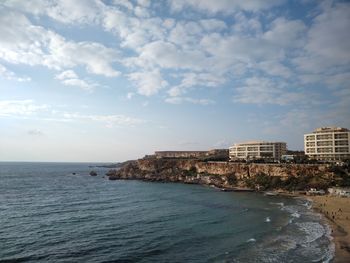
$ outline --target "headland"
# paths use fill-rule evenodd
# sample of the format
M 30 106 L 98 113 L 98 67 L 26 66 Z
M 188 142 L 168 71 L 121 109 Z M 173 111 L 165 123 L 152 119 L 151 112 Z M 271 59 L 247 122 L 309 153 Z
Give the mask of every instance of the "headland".
M 329 164 L 292 164 L 286 163 L 278 164 L 221 162 L 215 161 L 204 161 L 196 159 L 166 158 L 161 159 L 153 158 L 145 158 L 127 162 L 118 170 L 110 170 L 108 174 L 110 180 L 117 180 L 121 179 L 130 180 L 138 180 L 158 182 L 173 182 L 208 185 L 219 188 L 224 191 L 273 191 L 276 193 L 302 197 L 306 198 L 306 190 L 311 188 L 324 189 L 340 184 L 347 179 L 348 175 L 344 176 L 343 172 Z M 322 213 L 328 220 L 332 228 L 332 235 L 334 239 L 336 256 L 334 262 L 341 263 L 346 262 L 350 262 L 350 198 L 341 198 L 328 195 L 322 196 L 309 196 L 313 201 L 313 208 L 318 212 Z

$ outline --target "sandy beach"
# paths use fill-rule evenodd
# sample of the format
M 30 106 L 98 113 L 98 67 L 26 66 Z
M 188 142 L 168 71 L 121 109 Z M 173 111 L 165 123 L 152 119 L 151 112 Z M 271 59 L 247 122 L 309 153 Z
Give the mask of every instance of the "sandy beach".
M 308 196 L 313 202 L 313 208 L 317 211 L 322 213 L 328 220 L 332 228 L 332 235 L 334 239 L 335 247 L 335 256 L 334 263 L 349 263 L 350 261 L 350 198 L 344 198 L 326 195 L 327 196 Z

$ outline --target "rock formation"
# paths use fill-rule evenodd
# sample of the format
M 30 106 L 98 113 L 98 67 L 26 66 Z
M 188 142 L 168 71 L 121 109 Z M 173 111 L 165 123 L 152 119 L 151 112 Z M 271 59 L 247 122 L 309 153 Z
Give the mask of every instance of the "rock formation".
M 121 169 L 109 171 L 108 175 L 110 180 L 125 179 L 136 179 L 150 181 L 173 182 L 177 182 L 212 185 L 222 188 L 247 187 L 254 188 L 273 189 L 279 188 L 281 189 L 288 188 L 296 190 L 302 190 L 309 187 L 318 187 L 325 188 L 334 183 L 335 173 L 325 164 L 271 164 L 219 162 L 205 162 L 193 159 L 139 159 L 125 164 Z

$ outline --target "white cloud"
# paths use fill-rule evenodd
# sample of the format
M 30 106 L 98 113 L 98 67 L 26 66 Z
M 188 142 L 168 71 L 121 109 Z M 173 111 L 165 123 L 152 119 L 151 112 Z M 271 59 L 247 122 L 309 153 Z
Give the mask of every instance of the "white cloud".
M 165 99 L 165 102 L 172 104 L 177 104 L 188 103 L 202 105 L 208 105 L 215 104 L 215 101 L 208 99 L 198 99 L 187 97 L 170 97 Z
M 127 0 L 112 0 L 112 3 L 115 5 L 121 6 L 127 8 L 128 10 L 132 10 L 133 8 L 133 3 L 132 5 L 131 1 Z
M 227 26 L 225 22 L 221 20 L 217 19 L 203 19 L 199 21 L 200 25 L 205 29 L 203 30 L 210 31 L 214 31 L 218 32 L 227 28 Z
M 304 98 L 305 98 L 305 94 L 298 92 L 288 90 L 284 83 L 278 83 L 266 78 L 251 77 L 246 79 L 244 85 L 235 89 L 236 94 L 234 97 L 235 102 L 251 104 L 261 104 L 259 105 L 267 104 L 286 105 L 291 104 L 302 103 Z
M 148 122 L 138 118 L 128 116 L 121 114 L 86 114 L 63 112 L 62 111 L 53 109 L 52 107 L 45 104 L 38 104 L 31 100 L 4 100 L 0 102 L 0 117 L 22 118 L 46 121 L 58 121 L 62 122 L 79 121 L 89 122 L 90 121 L 104 123 L 107 127 L 120 126 L 134 126 L 142 124 Z M 33 134 L 38 130 L 30 130 Z
M 82 89 L 87 91 L 91 91 L 98 85 L 94 83 L 88 82 L 79 78 L 77 74 L 72 70 L 66 70 L 68 71 L 64 71 L 59 74 L 56 75 L 55 78 L 56 79 L 60 80 L 64 85 L 69 86 L 73 86 L 78 87 Z
M 37 129 L 30 129 L 32 130 L 28 130 L 27 133 L 28 135 L 33 136 L 43 136 L 44 134 L 41 130 Z
M 216 87 L 221 85 L 225 83 L 226 80 L 225 77 L 208 73 L 186 73 L 181 76 L 182 78 L 181 83 L 177 86 L 172 87 L 167 93 L 171 96 L 175 96 L 175 97 L 185 93 L 189 88 L 202 86 L 203 87 Z
M 92 85 L 88 84 L 86 81 L 79 79 L 65 79 L 67 80 L 63 80 L 62 83 L 67 86 L 73 86 L 78 87 L 85 90 L 90 91 L 93 89 Z
M 131 117 L 119 114 L 115 115 L 94 115 L 75 113 L 66 113 L 62 115 L 64 116 L 63 117 L 68 120 L 81 121 L 93 121 L 105 123 L 106 127 L 110 128 L 114 126 L 133 126 L 141 124 L 146 123 L 146 121 L 141 119 Z
M 174 45 L 168 42 L 161 41 L 157 41 L 148 44 L 141 48 L 140 56 L 134 59 L 136 65 L 143 67 L 150 67 L 159 66 L 163 68 L 169 68 L 176 69 L 181 68 L 186 69 L 199 70 L 205 67 L 204 61 L 206 56 L 201 52 L 197 50 L 182 50 L 178 48 Z
M 0 116 L 8 117 L 9 116 L 28 116 L 44 111 L 48 110 L 49 106 L 45 104 L 43 104 L 39 105 L 35 104 L 33 100 L 4 100 L 0 101 Z
M 235 21 L 232 26 L 233 31 L 239 34 L 247 35 L 251 35 L 252 34 L 254 35 L 259 34 L 259 36 L 262 32 L 262 25 L 258 17 L 254 16 L 250 17 L 247 17 L 243 12 L 239 12 L 234 15 L 234 17 Z
M 306 44 L 304 48 L 304 52 L 294 59 L 292 60 L 299 70 L 299 71 L 314 74 L 329 72 L 333 72 L 348 71 L 350 64 L 350 56 L 349 52 L 350 46 L 350 38 L 348 37 L 348 33 L 350 26 L 350 5 L 347 3 L 338 3 L 333 5 L 326 5 L 320 14 L 314 18 L 311 27 L 308 32 Z
M 150 96 L 156 94 L 161 89 L 167 86 L 168 84 L 162 77 L 162 76 L 159 70 L 154 70 L 152 71 L 136 72 L 128 74 L 128 76 L 129 80 L 133 82 L 136 86 L 139 94 L 147 96 Z
M 4 77 L 5 79 L 18 81 L 19 82 L 24 82 L 31 81 L 31 78 L 27 77 L 20 77 L 18 76 L 13 72 L 9 70 L 4 66 L 0 64 L 0 76 Z
M 57 69 L 70 68 L 81 65 L 86 67 L 89 72 L 110 77 L 118 76 L 121 73 L 113 69 L 112 64 L 118 61 L 118 52 L 101 44 L 93 42 L 78 42 L 68 41 L 61 36 L 51 31 L 39 26 L 35 26 L 22 14 L 6 10 L 0 10 L 0 43 L 0 57 L 6 61 L 16 64 L 39 65 L 43 65 L 49 68 Z
M 168 39 L 170 43 L 171 42 L 185 48 L 189 48 L 197 44 L 203 35 L 203 28 L 205 28 L 205 26 L 210 27 L 210 23 L 210 22 L 206 22 L 204 21 L 201 25 L 196 22 L 192 21 L 181 21 L 181 20 L 176 23 L 175 27 L 171 29 Z M 211 22 L 211 24 L 213 24 L 213 22 Z
M 37 16 L 47 16 L 58 21 L 62 23 L 72 24 L 81 23 L 83 24 L 88 23 L 94 23 L 98 20 L 102 6 L 100 1 L 92 0 L 87 1 L 83 0 L 36 0 L 27 1 L 15 0 L 5 0 L 4 5 L 24 12 L 31 13 Z
M 306 31 L 306 27 L 302 21 L 298 20 L 289 20 L 280 17 L 274 20 L 271 24 L 270 30 L 266 31 L 261 38 L 276 46 L 284 48 L 292 47 L 295 48 L 303 44 L 303 35 Z
M 131 99 L 135 94 L 132 92 L 128 92 L 130 93 L 127 93 L 126 97 L 128 98 L 126 99 Z
M 289 68 L 285 66 L 280 62 L 275 60 L 276 61 L 271 60 L 269 61 L 268 60 L 258 63 L 257 67 L 259 68 L 267 74 L 270 75 L 274 76 L 278 76 L 282 77 L 287 78 L 291 77 L 293 73 Z
M 137 17 L 144 18 L 150 17 L 150 15 L 147 8 L 141 7 L 142 6 L 137 6 L 134 8 L 134 12 Z
M 59 80 L 72 79 L 74 79 L 78 78 L 78 77 L 74 71 L 72 70 L 68 70 L 61 72 L 62 73 L 56 75 L 55 78 Z
M 257 0 L 244 1 L 240 0 L 214 0 L 216 1 L 210 0 L 170 0 L 171 9 L 175 11 L 180 11 L 188 7 L 201 11 L 204 11 L 210 13 L 215 13 L 219 12 L 226 13 L 230 13 L 241 10 L 252 11 L 257 11 L 270 8 L 274 6 L 283 4 L 285 2 L 282 0 L 267 0 L 263 1 Z
M 142 6 L 145 7 L 149 7 L 151 3 L 150 0 L 137 0 L 137 3 Z
M 71 67 L 79 65 L 84 65 L 88 71 L 94 74 L 105 75 L 103 76 L 112 77 L 119 76 L 120 72 L 114 69 L 113 68 L 112 64 L 118 60 L 118 54 L 115 50 L 106 47 L 101 44 L 92 42 L 69 42 L 56 35 L 50 39 L 49 47 L 50 53 L 46 62 L 50 67 L 54 67 L 55 63 L 61 64 L 61 67 L 65 66 L 69 66 Z
M 349 51 L 350 45 L 350 39 L 348 36 L 348 31 L 350 27 L 350 5 L 345 3 L 338 3 L 333 7 L 327 8 L 323 13 L 316 17 L 308 35 L 309 40 L 306 46 L 307 51 L 330 60 L 335 63 L 339 64 L 350 63 L 350 57 Z

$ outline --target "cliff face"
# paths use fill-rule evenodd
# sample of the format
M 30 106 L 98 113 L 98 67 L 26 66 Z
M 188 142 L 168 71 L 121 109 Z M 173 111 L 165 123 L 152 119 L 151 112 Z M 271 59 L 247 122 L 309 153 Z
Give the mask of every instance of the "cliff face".
M 292 179 L 294 184 L 302 178 L 322 178 L 326 180 L 333 178 L 334 174 L 330 172 L 326 165 L 286 164 L 253 164 L 220 162 L 204 162 L 196 160 L 184 159 L 139 159 L 126 164 L 119 170 L 113 172 L 109 175 L 111 179 L 136 179 L 154 181 L 182 182 L 187 183 L 214 185 L 218 187 L 228 188 L 235 187 L 254 187 L 257 182 L 264 185 L 264 188 L 275 188 L 278 186 L 283 189 L 283 182 L 287 182 Z M 274 185 L 269 187 L 270 181 L 274 181 Z M 275 183 L 276 179 L 278 179 L 278 183 Z M 256 178 L 259 181 L 255 182 Z

